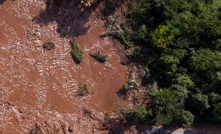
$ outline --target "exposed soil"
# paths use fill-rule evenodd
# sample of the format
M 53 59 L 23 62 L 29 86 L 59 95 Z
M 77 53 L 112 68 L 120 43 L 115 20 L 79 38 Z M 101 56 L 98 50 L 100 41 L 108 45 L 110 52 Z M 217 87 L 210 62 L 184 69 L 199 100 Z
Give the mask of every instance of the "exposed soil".
M 38 0 L 17 0 L 13 1 L 9 0 L 0 0 L 0 30 L 1 28 L 0 37 L 0 74 L 1 79 L 0 84 L 0 133 L 6 134 L 11 133 L 15 134 L 24 133 L 79 133 L 107 133 L 107 126 L 105 126 L 107 114 L 109 119 L 114 119 L 113 110 L 117 102 L 127 105 L 128 104 L 117 96 L 117 91 L 124 85 L 127 80 L 127 73 L 128 67 L 120 64 L 120 58 L 113 46 L 112 40 L 108 37 L 102 39 L 98 36 L 105 31 L 104 22 L 96 17 L 95 12 L 92 12 L 88 9 L 81 13 L 81 9 L 74 0 L 62 3 L 59 6 L 51 4 L 46 7 L 46 2 Z M 82 62 L 78 66 L 72 59 L 70 53 L 71 48 L 69 41 L 71 37 L 76 37 L 81 49 L 84 51 Z M 88 54 L 99 50 L 103 53 L 108 54 L 108 60 L 104 63 L 98 62 Z M 77 96 L 77 91 L 79 83 L 88 84 L 90 94 L 83 97 Z M 46 42 L 53 42 L 53 46 L 46 46 L 46 50 L 42 46 Z M 50 51 L 46 51 L 47 47 Z

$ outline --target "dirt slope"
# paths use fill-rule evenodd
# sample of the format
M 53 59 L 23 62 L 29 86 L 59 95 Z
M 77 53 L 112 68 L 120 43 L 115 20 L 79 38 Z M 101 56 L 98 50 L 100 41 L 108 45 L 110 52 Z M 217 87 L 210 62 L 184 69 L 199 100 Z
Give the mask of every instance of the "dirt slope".
M 7 0 L 0 3 L 0 62 L 0 133 L 6 134 L 33 133 L 88 133 L 107 133 L 104 131 L 99 131 L 104 127 L 105 119 L 105 113 L 111 113 L 116 103 L 123 101 L 118 98 L 116 93 L 127 80 L 127 67 L 120 64 L 119 57 L 116 53 L 111 40 L 107 37 L 102 39 L 98 36 L 105 31 L 104 22 L 96 17 L 94 12 L 88 12 L 87 10 L 82 14 L 80 14 L 81 9 L 77 7 L 76 3 L 72 1 L 69 3 L 62 3 L 61 8 L 55 5 L 51 5 L 46 8 L 46 1 L 36 0 Z M 81 49 L 84 50 L 82 63 L 78 66 L 72 59 L 70 53 L 71 48 L 69 41 L 71 37 L 76 37 Z M 108 54 L 108 60 L 104 63 L 99 63 L 88 54 L 98 50 Z M 84 97 L 78 97 L 76 92 L 78 88 L 79 83 L 88 83 L 90 94 Z M 41 46 L 47 41 L 51 41 L 55 43 L 55 49 L 48 51 Z

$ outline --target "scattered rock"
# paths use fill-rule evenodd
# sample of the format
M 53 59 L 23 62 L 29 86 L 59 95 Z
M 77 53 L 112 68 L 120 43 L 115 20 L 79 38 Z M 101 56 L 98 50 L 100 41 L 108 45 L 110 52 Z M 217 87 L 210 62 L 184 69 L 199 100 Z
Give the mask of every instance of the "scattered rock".
M 63 120 L 61 121 L 60 122 L 61 130 L 62 130 L 64 134 L 68 133 L 66 132 L 69 131 L 69 127 L 66 126 L 70 126 L 67 124 L 69 123 Z
M 40 125 L 37 123 L 36 122 L 35 127 L 36 128 L 32 129 L 31 130 L 29 133 L 30 134 L 44 134 L 41 128 L 40 129 Z
M 45 50 L 50 50 L 55 49 L 55 43 L 53 42 L 46 42 L 43 44 L 43 48 L 47 49 Z
M 73 132 L 73 128 L 72 127 L 68 127 L 68 131 L 71 132 Z

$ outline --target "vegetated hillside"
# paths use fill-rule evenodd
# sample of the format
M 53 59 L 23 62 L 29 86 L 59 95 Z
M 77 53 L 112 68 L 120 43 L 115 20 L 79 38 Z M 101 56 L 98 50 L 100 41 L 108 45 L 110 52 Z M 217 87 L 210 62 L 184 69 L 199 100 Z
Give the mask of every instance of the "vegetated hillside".
M 124 31 L 125 31 L 123 35 L 125 39 L 139 45 L 142 49 L 138 48 L 134 48 L 128 56 L 132 59 L 142 59 L 141 65 L 150 70 L 150 76 L 143 77 L 143 84 L 147 87 L 153 86 L 147 90 L 149 90 L 147 97 L 150 101 L 143 106 L 133 110 L 126 114 L 126 119 L 131 122 L 149 122 L 158 125 L 173 125 L 181 127 L 190 127 L 193 123 L 209 121 L 216 122 L 221 122 L 221 20 L 221 0 L 142 0 L 133 3 L 127 16 L 127 22 L 121 25 Z

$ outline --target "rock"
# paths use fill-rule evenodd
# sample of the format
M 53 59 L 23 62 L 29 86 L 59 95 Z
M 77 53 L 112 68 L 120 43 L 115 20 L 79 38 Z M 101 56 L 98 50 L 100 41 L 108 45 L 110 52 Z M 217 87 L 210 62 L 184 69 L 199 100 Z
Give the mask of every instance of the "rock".
M 73 128 L 72 127 L 68 127 L 68 132 L 73 132 Z
M 55 43 L 53 42 L 46 42 L 43 44 L 43 48 L 47 49 L 45 50 L 50 50 L 55 49 Z
M 32 129 L 31 130 L 29 133 L 30 134 L 44 134 L 44 133 L 40 127 L 41 126 L 37 123 L 36 122 L 35 127 L 36 128 Z

